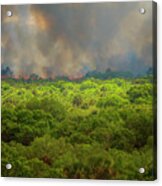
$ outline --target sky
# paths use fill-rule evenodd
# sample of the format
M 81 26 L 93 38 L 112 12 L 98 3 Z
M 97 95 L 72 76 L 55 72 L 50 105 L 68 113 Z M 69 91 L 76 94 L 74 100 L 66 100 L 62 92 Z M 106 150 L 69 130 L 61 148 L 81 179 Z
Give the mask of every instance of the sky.
M 12 70 L 15 77 L 23 76 L 27 77 L 34 73 L 43 78 L 54 78 L 58 76 L 67 76 L 73 78 L 78 78 L 84 76 L 87 72 L 94 71 L 103 72 L 109 68 L 114 71 L 129 71 L 135 74 L 139 74 L 147 71 L 148 68 L 152 66 L 152 1 L 146 2 L 130 2 L 94 3 L 60 4 L 28 5 L 3 5 L 1 18 L 2 22 L 1 61 L 3 67 L 9 66 Z M 146 9 L 145 14 L 140 14 L 138 10 L 142 7 Z M 9 10 L 13 12 L 11 17 L 7 17 L 6 12 Z

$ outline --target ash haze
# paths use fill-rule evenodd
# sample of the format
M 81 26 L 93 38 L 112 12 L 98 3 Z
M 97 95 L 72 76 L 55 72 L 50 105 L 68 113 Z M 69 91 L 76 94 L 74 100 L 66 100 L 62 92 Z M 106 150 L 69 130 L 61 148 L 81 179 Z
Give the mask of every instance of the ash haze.
M 144 72 L 151 66 L 152 68 L 152 1 L 148 2 L 135 2 L 91 3 L 69 4 L 26 5 L 8 5 L 2 6 L 2 40 L 1 45 L 2 57 L 1 61 L 3 66 L 7 66 L 11 68 L 15 77 L 24 76 L 29 76 L 34 73 L 43 78 L 54 78 L 57 76 L 66 76 L 76 78 L 84 76 L 87 72 L 94 71 L 103 72 L 107 69 L 110 68 L 115 71 L 129 71 L 135 74 L 139 74 Z M 138 9 L 142 7 L 146 9 L 146 13 L 141 15 Z M 11 10 L 13 14 L 11 17 L 6 17 L 6 11 Z

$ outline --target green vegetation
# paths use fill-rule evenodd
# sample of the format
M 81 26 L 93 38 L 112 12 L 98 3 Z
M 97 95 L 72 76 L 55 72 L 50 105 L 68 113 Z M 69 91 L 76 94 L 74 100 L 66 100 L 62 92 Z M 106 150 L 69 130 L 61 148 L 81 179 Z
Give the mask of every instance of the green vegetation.
M 2 176 L 42 177 L 57 178 L 79 178 L 102 179 L 123 179 L 150 180 L 154 180 L 153 169 L 153 111 L 152 107 L 153 101 L 153 85 L 151 77 L 141 78 L 132 78 L 128 79 L 116 78 L 105 80 L 91 78 L 76 82 L 61 80 L 56 81 L 34 80 L 28 81 L 8 79 L 2 81 Z M 12 164 L 12 169 L 7 171 L 5 167 L 8 162 Z M 138 172 L 140 167 L 144 167 L 146 171 L 143 175 Z

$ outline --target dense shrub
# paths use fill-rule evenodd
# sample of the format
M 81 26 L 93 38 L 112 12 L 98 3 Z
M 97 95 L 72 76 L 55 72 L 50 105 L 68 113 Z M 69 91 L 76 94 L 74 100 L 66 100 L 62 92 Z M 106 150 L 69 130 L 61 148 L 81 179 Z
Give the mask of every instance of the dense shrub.
M 150 80 L 141 78 L 128 80 L 117 78 L 106 80 L 102 80 L 91 78 L 91 79 L 75 82 L 61 80 L 53 81 L 33 80 L 29 82 L 24 81 L 2 80 L 2 176 L 42 177 L 69 178 L 113 179 L 154 180 L 154 175 L 152 174 L 153 166 L 153 99 L 152 84 Z M 145 174 L 139 175 L 138 170 L 141 166 L 146 168 Z M 10 170 L 6 170 L 5 166 L 9 162 L 14 167 Z

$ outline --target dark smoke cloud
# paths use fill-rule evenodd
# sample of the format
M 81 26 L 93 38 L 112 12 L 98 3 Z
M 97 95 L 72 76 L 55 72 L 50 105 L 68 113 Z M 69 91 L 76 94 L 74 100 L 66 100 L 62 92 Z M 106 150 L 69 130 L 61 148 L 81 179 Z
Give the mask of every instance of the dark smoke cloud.
M 123 3 L 98 3 L 74 4 L 24 5 L 2 6 L 2 64 L 8 65 L 13 71 L 16 76 L 23 75 L 23 74 L 27 76 L 33 73 L 35 73 L 44 78 L 48 77 L 67 76 L 74 78 L 80 77 L 89 71 L 104 71 L 108 68 L 115 70 L 130 71 L 140 73 L 152 65 L 152 2 L 131 2 L 127 3 L 121 2 Z M 13 17 L 6 17 L 6 10 L 13 10 Z M 146 14 L 142 15 L 138 11 L 140 7 L 144 7 L 146 10 Z

